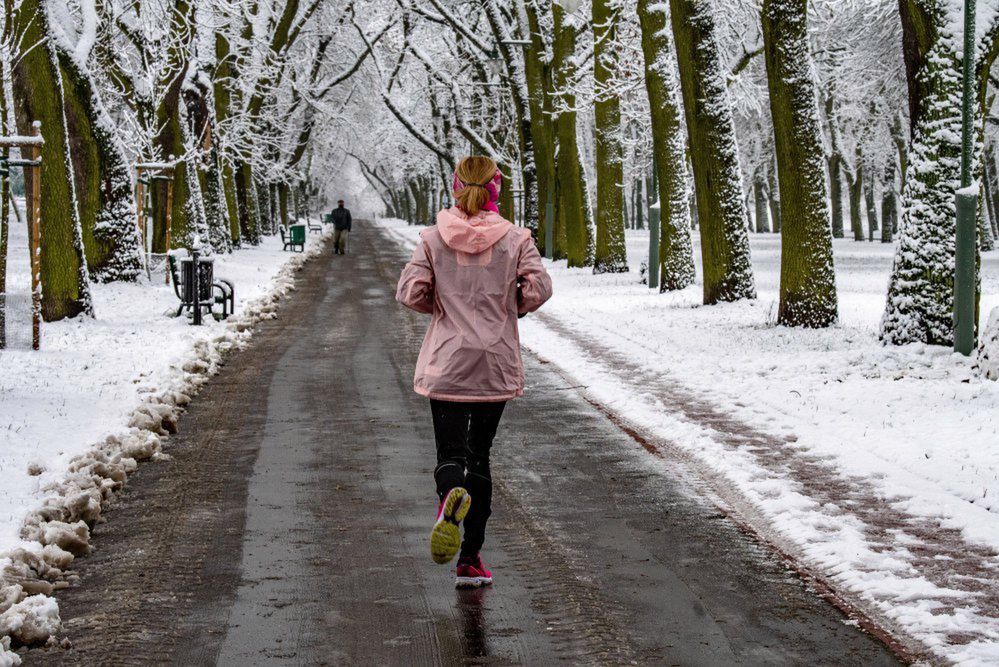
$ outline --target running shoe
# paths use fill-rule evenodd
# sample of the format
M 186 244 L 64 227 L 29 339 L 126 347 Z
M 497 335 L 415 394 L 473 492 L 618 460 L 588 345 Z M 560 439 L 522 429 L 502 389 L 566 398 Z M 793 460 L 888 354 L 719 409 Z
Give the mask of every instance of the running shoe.
M 432 530 L 430 540 L 430 547 L 433 560 L 439 564 L 445 564 L 452 560 L 460 548 L 461 540 L 459 525 L 467 514 L 471 504 L 471 498 L 466 490 L 461 487 L 455 487 L 449 491 L 440 505 L 436 521 Z
M 493 581 L 491 571 L 487 569 L 480 555 L 469 558 L 464 557 L 459 560 L 456 570 L 456 588 L 475 588 L 492 584 Z

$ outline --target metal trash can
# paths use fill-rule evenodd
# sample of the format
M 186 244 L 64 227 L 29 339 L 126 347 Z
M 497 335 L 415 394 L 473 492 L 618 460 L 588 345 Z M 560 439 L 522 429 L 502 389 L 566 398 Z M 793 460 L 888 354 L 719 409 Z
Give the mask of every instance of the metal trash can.
M 199 271 L 199 301 L 206 306 L 210 307 L 212 300 L 212 293 L 214 262 L 214 258 L 198 257 Z M 181 276 L 184 302 L 193 303 L 194 297 L 193 263 L 191 257 L 183 257 L 180 259 L 181 265 Z

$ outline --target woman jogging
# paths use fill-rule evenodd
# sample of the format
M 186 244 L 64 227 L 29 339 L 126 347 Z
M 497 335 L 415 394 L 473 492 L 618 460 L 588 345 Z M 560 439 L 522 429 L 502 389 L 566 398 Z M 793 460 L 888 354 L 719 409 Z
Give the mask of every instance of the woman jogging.
M 501 175 L 491 158 L 467 157 L 460 161 L 454 175 L 453 188 L 457 206 L 439 212 L 436 226 L 427 228 L 399 280 L 396 299 L 409 308 L 433 315 L 416 364 L 414 391 L 429 398 L 436 440 L 437 460 L 434 477 L 440 503 L 430 539 L 431 554 L 436 563 L 449 563 L 460 549 L 455 579 L 457 587 L 474 587 L 493 583 L 480 554 L 491 509 L 490 450 L 506 401 L 523 394 L 524 381 L 517 318 L 537 309 L 551 296 L 551 281 L 542 264 L 529 230 L 515 227 L 499 215 L 496 205 L 501 185 Z M 463 540 L 458 529 L 463 520 L 465 532 Z

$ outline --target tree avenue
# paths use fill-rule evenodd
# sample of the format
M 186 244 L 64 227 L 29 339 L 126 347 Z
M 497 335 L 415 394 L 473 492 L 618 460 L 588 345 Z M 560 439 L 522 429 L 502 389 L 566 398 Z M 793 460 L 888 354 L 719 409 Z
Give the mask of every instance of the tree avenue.
M 25 135 L 39 120 L 44 138 L 41 192 L 43 314 L 49 320 L 92 314 L 91 283 L 147 280 L 147 250 L 158 254 L 199 244 L 203 254 L 223 254 L 254 244 L 320 203 L 330 180 L 346 179 L 364 193 L 364 207 L 417 224 L 433 224 L 437 209 L 451 205 L 453 165 L 465 154 L 492 157 L 504 176 L 498 204 L 501 214 L 532 231 L 539 249 L 574 269 L 630 275 L 657 261 L 660 292 L 684 291 L 700 279 L 704 305 L 756 298 L 751 243 L 780 242 L 780 281 L 774 321 L 782 326 L 828 327 L 838 319 L 834 251 L 842 242 L 896 244 L 879 336 L 887 344 L 951 344 L 954 282 L 954 201 L 960 157 L 961 24 L 952 2 L 941 0 L 764 0 L 524 0 L 471 3 L 441 0 L 5 0 L 2 66 L 11 83 L 3 95 L 5 135 Z M 974 53 L 974 177 L 980 184 L 979 249 L 989 253 L 999 230 L 995 59 L 999 53 L 999 11 L 980 11 Z M 136 199 L 137 163 L 172 170 L 172 189 L 161 179 L 149 183 L 151 208 Z M 644 231 L 655 204 L 659 205 L 658 252 L 646 254 Z M 0 266 L 8 266 L 7 229 L 0 236 Z M 17 192 L 3 206 L 19 219 Z

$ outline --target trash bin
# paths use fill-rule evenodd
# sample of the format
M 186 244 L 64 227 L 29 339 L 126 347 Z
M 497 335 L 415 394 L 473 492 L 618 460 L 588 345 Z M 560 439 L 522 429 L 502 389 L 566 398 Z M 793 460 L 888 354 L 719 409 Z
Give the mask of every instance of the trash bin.
M 214 258 L 199 257 L 199 301 L 210 308 L 212 297 Z M 181 257 L 181 274 L 184 302 L 193 303 L 194 297 L 193 263 L 191 257 Z

